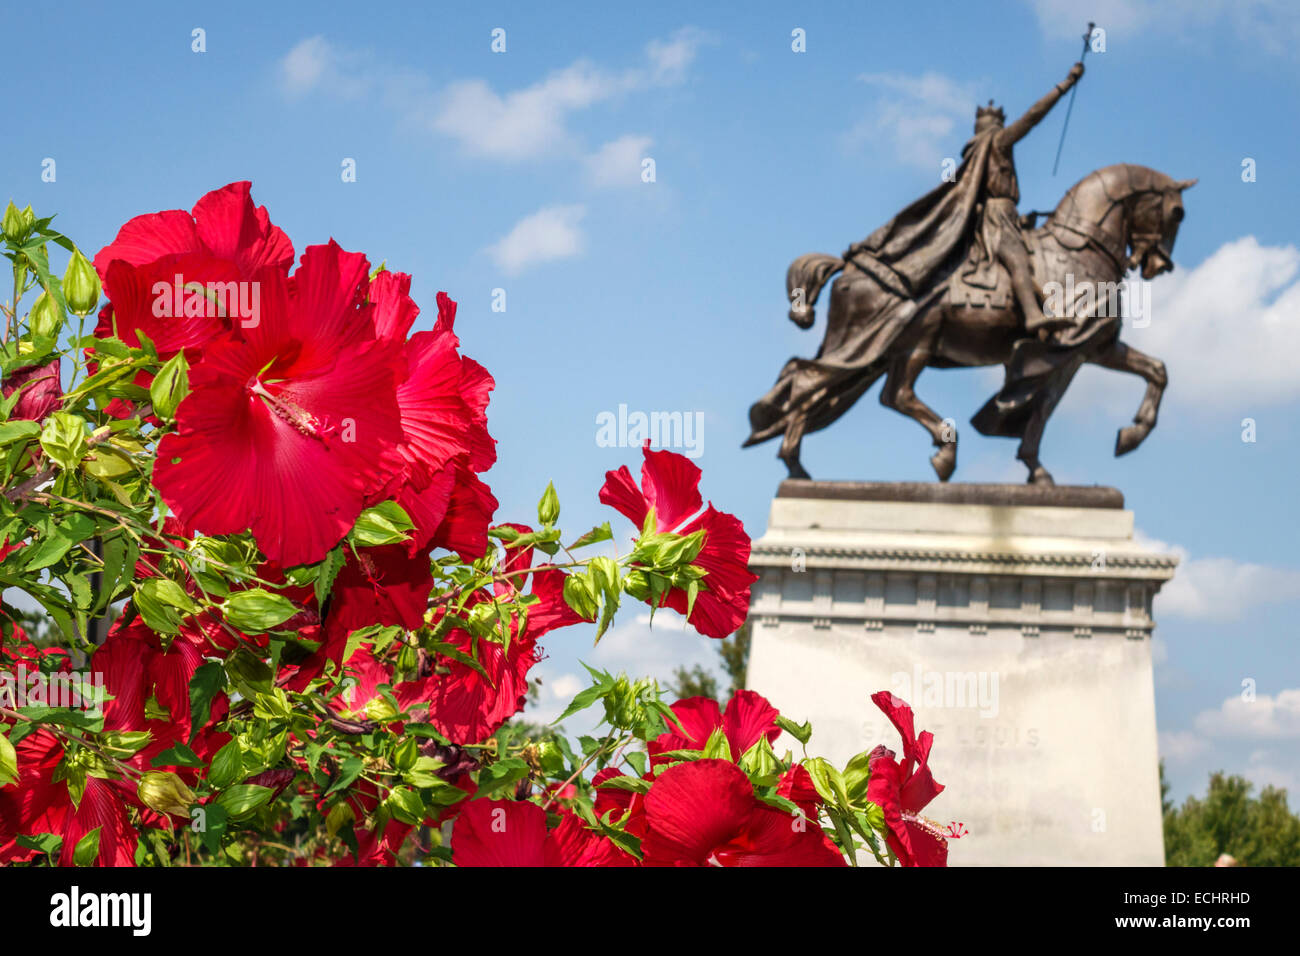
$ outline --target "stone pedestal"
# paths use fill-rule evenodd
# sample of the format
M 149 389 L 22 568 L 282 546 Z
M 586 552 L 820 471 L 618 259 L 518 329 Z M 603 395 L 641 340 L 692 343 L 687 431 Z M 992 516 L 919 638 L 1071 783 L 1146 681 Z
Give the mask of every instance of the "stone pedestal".
M 1115 488 L 786 481 L 773 502 L 767 533 L 753 547 L 752 645 L 747 683 L 793 719 L 814 723 L 810 750 L 839 763 L 882 742 L 899 751 L 897 734 L 868 698 L 876 690 L 891 690 L 915 707 L 918 731 L 928 728 L 936 738 L 930 766 L 947 789 L 922 814 L 943 824 L 960 820 L 970 835 L 950 843 L 951 865 L 1164 865 L 1151 650 L 1153 596 L 1174 573 L 1176 558 L 1143 550 L 1132 539 L 1133 517 Z

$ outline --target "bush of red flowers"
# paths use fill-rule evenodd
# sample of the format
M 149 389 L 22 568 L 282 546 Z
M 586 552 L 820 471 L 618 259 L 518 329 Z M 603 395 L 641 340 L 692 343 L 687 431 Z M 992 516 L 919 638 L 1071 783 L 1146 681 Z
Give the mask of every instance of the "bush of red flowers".
M 644 449 L 639 482 L 626 465 L 607 474 L 598 497 L 636 525 L 632 550 L 619 555 L 609 522 L 571 540 L 559 530 L 559 497 L 548 485 L 532 525 L 496 522 L 497 502 L 483 477 L 497 457 L 486 414 L 494 378 L 458 349 L 455 302 L 440 293 L 432 330 L 418 332 L 410 279 L 329 242 L 301 252 L 252 200 L 248 182 L 208 193 L 193 207 L 135 217 L 90 261 L 47 220 L 9 204 L 2 227 L 15 290 L 5 318 L 0 436 L 0 584 L 40 605 L 43 616 L 0 607 L 0 864 L 29 865 L 845 866 L 873 857 L 884 864 L 943 865 L 949 834 L 917 814 L 941 789 L 929 771 L 930 734 L 915 734 L 910 709 L 887 693 L 873 698 L 902 735 L 902 760 L 882 746 L 840 767 L 775 749 L 783 731 L 802 748 L 812 734 L 753 691 L 666 703 L 656 682 L 597 671 L 561 717 L 602 707 L 604 735 L 577 739 L 519 720 L 549 632 L 584 624 L 604 635 L 624 598 L 679 612 L 705 638 L 726 638 L 744 622 L 750 596 L 749 540 L 740 521 L 701 498 L 699 469 L 682 455 Z M 61 279 L 50 271 L 50 242 L 73 254 Z

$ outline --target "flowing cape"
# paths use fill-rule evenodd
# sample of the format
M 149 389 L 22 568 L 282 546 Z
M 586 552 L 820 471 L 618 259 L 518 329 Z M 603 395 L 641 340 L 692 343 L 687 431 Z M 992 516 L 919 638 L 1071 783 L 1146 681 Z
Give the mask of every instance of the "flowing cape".
M 976 234 L 976 212 L 996 130 L 976 135 L 963 150 L 964 159 L 953 180 L 944 182 L 906 208 L 862 242 L 850 262 L 877 282 L 880 294 L 869 296 L 874 308 L 847 311 L 841 316 L 832 313 L 819 354 L 813 359 L 791 358 L 771 390 L 750 407 L 751 432 L 746 447 L 782 434 L 795 420 L 803 423 L 802 432 L 820 431 L 844 413 L 885 370 L 877 365 L 895 339 L 918 313 L 919 307 L 943 290 L 940 281 L 965 259 Z

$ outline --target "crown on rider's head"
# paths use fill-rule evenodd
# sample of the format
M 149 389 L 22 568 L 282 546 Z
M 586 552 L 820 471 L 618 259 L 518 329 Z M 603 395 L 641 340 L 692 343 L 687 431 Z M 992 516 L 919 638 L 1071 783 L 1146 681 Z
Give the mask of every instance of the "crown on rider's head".
M 991 98 L 987 106 L 976 107 L 975 133 L 978 133 L 990 128 L 1001 128 L 1005 123 L 1005 114 L 1002 108 L 994 106 L 993 100 Z

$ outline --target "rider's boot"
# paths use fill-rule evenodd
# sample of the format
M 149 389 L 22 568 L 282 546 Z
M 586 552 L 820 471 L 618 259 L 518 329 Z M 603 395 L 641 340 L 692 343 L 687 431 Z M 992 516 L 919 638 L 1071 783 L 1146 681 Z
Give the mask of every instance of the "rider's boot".
M 1026 331 L 1032 336 L 1051 333 L 1063 329 L 1072 327 L 1075 323 L 1072 318 L 1064 316 L 1049 316 L 1045 314 L 1037 291 L 1027 276 L 1012 274 L 1012 286 L 1025 318 Z

